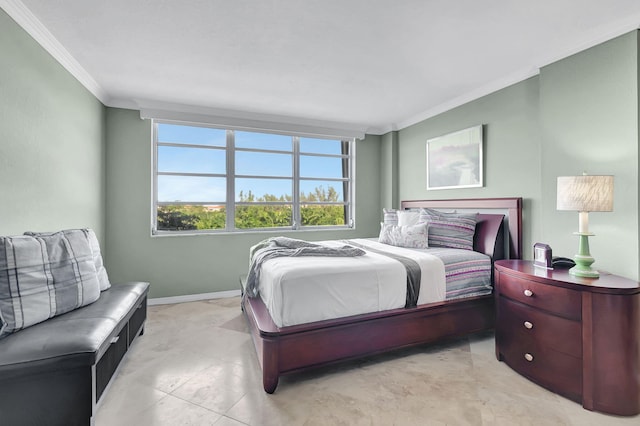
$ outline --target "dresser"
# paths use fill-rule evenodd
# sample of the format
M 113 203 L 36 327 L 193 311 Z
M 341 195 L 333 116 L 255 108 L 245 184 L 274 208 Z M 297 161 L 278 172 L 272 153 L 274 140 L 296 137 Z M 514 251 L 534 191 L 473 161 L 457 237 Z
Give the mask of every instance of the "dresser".
M 611 274 L 601 272 L 600 278 L 583 278 L 570 275 L 567 269 L 547 269 L 534 266 L 532 262 L 520 260 L 500 260 L 495 263 L 496 331 L 496 357 L 522 375 L 548 389 L 582 404 L 584 408 L 611 414 L 631 416 L 640 413 L 640 283 Z

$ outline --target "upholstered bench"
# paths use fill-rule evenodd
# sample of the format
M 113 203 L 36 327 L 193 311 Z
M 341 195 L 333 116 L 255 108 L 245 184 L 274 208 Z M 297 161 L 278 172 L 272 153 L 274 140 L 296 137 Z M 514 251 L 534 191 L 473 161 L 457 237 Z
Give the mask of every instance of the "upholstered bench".
M 21 330 L 0 340 L 0 425 L 85 425 L 92 424 L 98 402 L 124 355 L 135 338 L 142 333 L 146 317 L 146 303 L 149 284 L 141 282 L 120 284 L 113 284 L 110 289 L 103 291 L 98 300 L 88 305 Z

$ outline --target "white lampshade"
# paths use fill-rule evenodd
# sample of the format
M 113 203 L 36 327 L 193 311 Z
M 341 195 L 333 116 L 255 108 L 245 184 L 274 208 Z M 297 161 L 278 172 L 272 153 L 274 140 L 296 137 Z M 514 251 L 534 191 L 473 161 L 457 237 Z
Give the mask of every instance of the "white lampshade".
M 582 212 L 592 212 L 613 211 L 613 176 L 609 175 L 585 175 L 581 176 L 561 176 L 557 178 L 557 210 L 566 210 Z

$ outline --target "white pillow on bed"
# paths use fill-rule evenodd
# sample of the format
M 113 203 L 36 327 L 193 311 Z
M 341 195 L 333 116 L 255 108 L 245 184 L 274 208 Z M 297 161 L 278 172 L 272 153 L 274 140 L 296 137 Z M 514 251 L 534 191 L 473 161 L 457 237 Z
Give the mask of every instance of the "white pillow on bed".
M 420 216 L 420 212 L 416 210 L 413 211 L 409 210 L 397 210 L 398 222 L 398 226 L 410 226 L 417 225 L 419 221 Z
M 415 225 L 419 223 L 420 215 L 420 210 L 399 210 L 383 208 L 383 212 L 384 224 L 396 225 L 403 226 L 410 226 Z
M 381 229 L 378 242 L 395 246 L 409 248 L 428 248 L 428 226 L 425 224 L 421 224 L 409 226 L 403 226 L 381 223 Z

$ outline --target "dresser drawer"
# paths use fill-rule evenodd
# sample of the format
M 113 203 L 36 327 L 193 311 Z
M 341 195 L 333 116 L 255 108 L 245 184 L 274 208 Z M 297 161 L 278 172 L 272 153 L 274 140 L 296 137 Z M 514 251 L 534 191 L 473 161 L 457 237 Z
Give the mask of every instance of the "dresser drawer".
M 534 343 L 530 346 L 514 339 L 508 339 L 500 345 L 501 352 L 505 362 L 517 372 L 537 383 L 551 390 L 578 402 L 582 401 L 582 360 L 558 351 L 540 346 Z
M 500 294 L 521 303 L 555 313 L 563 317 L 577 320 L 581 320 L 581 294 L 579 291 L 567 289 L 562 287 L 552 286 L 536 282 L 523 279 L 503 273 L 498 273 L 498 289 Z
M 556 350 L 578 358 L 582 358 L 582 326 L 579 321 L 567 319 L 550 314 L 529 306 L 512 301 L 504 297 L 499 297 L 498 334 L 500 338 L 506 334 L 517 341 L 521 341 L 525 345 L 535 345 Z

